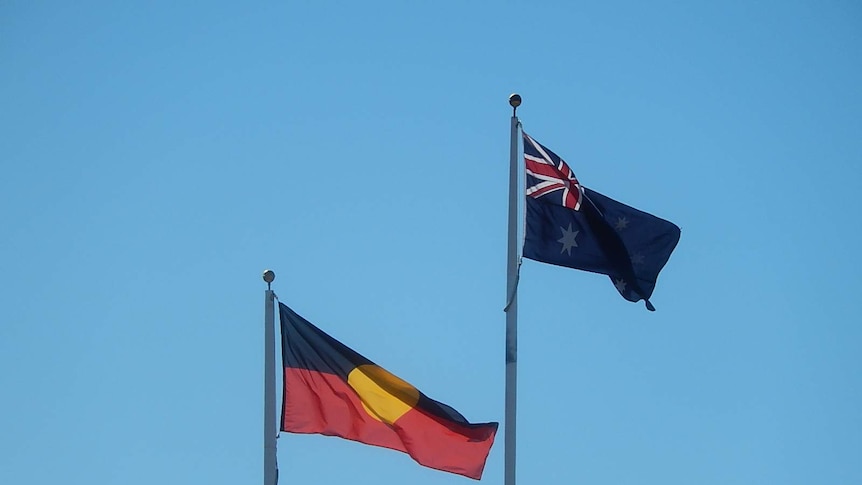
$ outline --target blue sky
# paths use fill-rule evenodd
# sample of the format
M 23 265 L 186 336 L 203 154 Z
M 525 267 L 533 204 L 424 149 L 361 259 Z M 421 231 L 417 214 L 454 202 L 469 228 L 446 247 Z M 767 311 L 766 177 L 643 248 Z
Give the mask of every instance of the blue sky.
M 520 285 L 518 475 L 519 483 L 660 484 L 862 483 L 862 362 L 858 304 L 862 263 L 859 186 L 862 167 L 862 8 L 852 1 L 687 2 L 251 2 L 3 2 L 0 6 L 0 420 L 0 483 L 56 484 L 262 483 L 263 269 L 276 270 L 275 290 L 283 302 L 337 338 L 473 421 L 503 420 L 507 172 L 511 91 L 524 96 L 519 115 L 527 132 L 567 160 L 584 185 L 680 225 L 683 235 L 654 292 L 655 314 L 620 298 L 606 277 L 525 261 Z M 468 483 L 468 479 L 420 467 L 406 455 L 333 438 L 282 434 L 278 442 L 282 483 Z M 503 433 L 489 458 L 483 483 L 503 483 Z

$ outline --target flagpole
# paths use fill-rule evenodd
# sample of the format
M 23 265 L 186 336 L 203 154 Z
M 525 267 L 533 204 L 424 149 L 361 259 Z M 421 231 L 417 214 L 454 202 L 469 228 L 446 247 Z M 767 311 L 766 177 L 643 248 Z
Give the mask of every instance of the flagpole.
M 264 485 L 276 485 L 277 481 L 276 446 L 277 431 L 276 426 L 275 366 L 274 293 L 271 289 L 271 284 L 275 278 L 275 273 L 269 269 L 263 272 L 263 279 L 268 284 L 265 293 L 265 328 L 264 379 L 264 420 L 263 433 L 264 455 Z
M 512 94 L 509 98 L 509 103 L 513 110 L 511 122 L 509 182 L 507 275 L 506 334 L 506 375 L 505 398 L 505 462 L 504 485 L 515 485 L 516 443 L 517 335 L 517 293 L 518 271 L 518 207 L 519 197 L 518 182 L 519 166 L 517 158 L 518 152 L 518 128 L 519 122 L 515 112 L 522 102 L 519 94 Z

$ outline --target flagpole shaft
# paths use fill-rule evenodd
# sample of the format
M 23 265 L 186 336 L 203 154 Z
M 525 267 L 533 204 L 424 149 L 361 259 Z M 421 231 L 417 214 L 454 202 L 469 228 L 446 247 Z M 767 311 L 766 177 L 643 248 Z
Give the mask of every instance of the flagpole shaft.
M 275 371 L 274 292 L 267 288 L 265 295 L 265 321 L 264 388 L 264 426 L 263 433 L 264 455 L 264 485 L 276 485 L 277 466 L 276 461 L 276 441 L 277 435 L 276 420 Z
M 520 95 L 511 95 L 510 104 L 514 108 L 511 120 L 509 187 L 507 277 L 507 298 L 506 321 L 506 374 L 505 397 L 505 462 L 504 485 L 515 485 L 516 453 L 517 355 L 517 297 L 518 257 L 518 207 L 519 197 L 518 182 L 519 166 L 517 158 L 518 152 L 518 119 L 515 111 L 520 103 Z

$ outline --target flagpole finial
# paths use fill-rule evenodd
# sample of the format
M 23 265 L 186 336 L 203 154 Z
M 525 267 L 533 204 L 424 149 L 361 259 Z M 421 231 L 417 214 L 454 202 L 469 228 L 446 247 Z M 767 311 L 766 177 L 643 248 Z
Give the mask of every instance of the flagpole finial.
M 267 283 L 267 289 L 270 290 L 271 288 L 271 284 L 274 280 L 275 279 L 275 275 L 274 271 L 268 269 L 264 271 L 262 276 L 264 281 Z
M 516 113 L 517 108 L 521 105 L 522 101 L 522 99 L 520 95 L 516 93 L 514 93 L 509 96 L 509 103 L 513 108 L 513 117 Z

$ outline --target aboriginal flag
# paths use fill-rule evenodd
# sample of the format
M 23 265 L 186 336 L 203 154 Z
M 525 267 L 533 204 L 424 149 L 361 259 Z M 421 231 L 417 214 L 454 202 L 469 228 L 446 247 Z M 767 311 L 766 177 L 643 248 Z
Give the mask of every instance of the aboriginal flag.
M 283 304 L 279 303 L 284 374 L 284 389 L 281 430 L 296 433 L 313 433 L 334 436 L 404 452 L 422 465 L 480 480 L 499 423 L 471 424 L 453 408 L 429 398 L 412 386 L 326 334 Z

